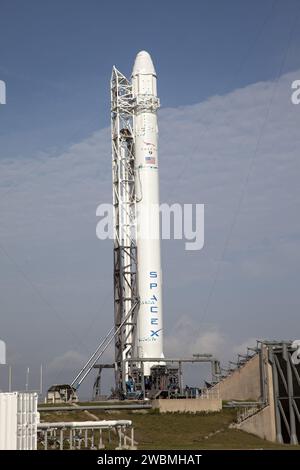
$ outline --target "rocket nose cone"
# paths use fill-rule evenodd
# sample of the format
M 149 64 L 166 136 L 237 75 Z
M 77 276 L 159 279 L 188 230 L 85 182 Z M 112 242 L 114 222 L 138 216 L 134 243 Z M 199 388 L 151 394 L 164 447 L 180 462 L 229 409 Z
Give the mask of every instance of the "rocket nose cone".
M 145 51 L 140 51 L 137 55 L 135 61 L 132 72 L 132 76 L 134 76 L 138 74 L 149 74 L 156 75 L 156 73 L 151 57 L 149 53 Z

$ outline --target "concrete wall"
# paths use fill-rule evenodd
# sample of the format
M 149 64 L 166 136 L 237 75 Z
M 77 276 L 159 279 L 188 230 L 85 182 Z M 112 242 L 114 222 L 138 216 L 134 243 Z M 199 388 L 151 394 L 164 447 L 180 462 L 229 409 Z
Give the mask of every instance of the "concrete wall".
M 267 362 L 266 357 L 266 351 L 264 351 L 265 364 L 266 372 L 266 383 L 267 399 L 269 404 L 259 412 L 252 416 L 251 416 L 239 424 L 235 425 L 236 428 L 244 431 L 258 436 L 269 441 L 276 442 L 276 423 L 275 418 L 274 395 L 273 382 L 272 369 L 271 365 Z
M 255 415 L 251 416 L 241 423 L 235 426 L 236 428 L 244 431 L 258 436 L 269 441 L 276 442 L 276 431 L 274 413 L 272 405 L 268 405 Z
M 197 399 L 163 399 L 153 400 L 152 404 L 154 408 L 158 408 L 161 413 L 172 412 L 192 413 L 201 412 L 216 412 L 222 410 L 222 400 L 215 398 L 202 398 Z
M 259 360 L 259 355 L 257 354 L 252 358 L 243 366 L 241 368 L 237 369 L 229 376 L 224 379 L 212 388 L 218 391 L 219 395 L 222 400 L 241 400 L 245 401 L 250 400 L 258 401 L 261 394 L 260 383 Z

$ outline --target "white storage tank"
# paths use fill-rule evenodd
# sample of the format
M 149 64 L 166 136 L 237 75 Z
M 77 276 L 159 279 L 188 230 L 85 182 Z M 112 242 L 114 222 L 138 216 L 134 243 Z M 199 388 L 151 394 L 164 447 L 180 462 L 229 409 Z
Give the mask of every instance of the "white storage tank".
M 37 393 L 29 392 L 14 392 L 10 393 L 0 393 L 0 450 L 37 450 L 37 433 L 38 413 L 37 409 L 38 397 Z

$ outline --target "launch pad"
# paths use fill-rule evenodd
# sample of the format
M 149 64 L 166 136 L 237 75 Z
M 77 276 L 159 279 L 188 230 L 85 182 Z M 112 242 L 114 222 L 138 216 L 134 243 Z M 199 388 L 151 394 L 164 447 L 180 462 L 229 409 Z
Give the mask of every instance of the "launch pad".
M 92 355 L 71 383 L 53 386 L 48 391 L 49 400 L 77 401 L 76 392 L 91 370 L 96 369 L 97 374 L 93 389 L 93 400 L 102 400 L 101 387 L 103 369 L 113 369 L 115 374 L 115 387 L 110 398 L 118 399 L 153 400 L 151 404 L 164 412 L 195 412 L 221 411 L 222 401 L 226 401 L 228 407 L 239 407 L 238 420 L 233 426 L 274 442 L 287 443 L 297 445 L 300 439 L 300 341 L 258 341 L 257 349 L 249 348 L 255 354 L 238 355 L 238 362 L 229 361 L 229 368 L 222 374 L 219 361 L 210 354 L 197 354 L 189 358 L 169 358 L 164 356 L 163 345 L 162 281 L 160 251 L 160 238 L 157 111 L 160 105 L 156 87 L 156 74 L 150 55 L 142 50 L 136 57 L 130 81 L 114 66 L 111 78 L 111 124 L 114 237 L 113 257 L 114 269 L 114 324 Z M 183 366 L 188 363 L 209 363 L 211 367 L 211 380 L 205 388 L 185 386 L 183 382 Z M 115 356 L 113 363 L 98 363 L 104 352 L 114 342 Z M 201 398 L 204 400 L 191 400 L 191 398 Z
M 114 325 L 70 384 L 73 390 L 77 391 L 80 385 L 95 367 L 98 371 L 93 390 L 93 399 L 101 398 L 101 377 L 103 369 L 114 368 L 115 378 L 114 397 L 119 399 L 131 397 L 146 399 L 164 395 L 185 397 L 187 393 L 183 386 L 182 369 L 184 363 L 210 363 L 212 368 L 212 384 L 220 374 L 219 361 L 208 354 L 201 354 L 188 358 L 165 358 L 163 350 L 163 334 L 162 277 L 160 247 L 159 181 L 158 168 L 158 138 L 157 113 L 160 103 L 157 96 L 156 73 L 151 57 L 146 51 L 137 53 L 130 80 L 113 66 L 110 85 L 111 95 L 112 186 L 113 192 L 113 217 Z M 113 342 L 116 355 L 113 364 L 98 363 L 104 353 Z
M 76 390 L 94 367 L 98 370 L 93 389 L 93 399 L 101 398 L 101 379 L 103 369 L 114 368 L 115 378 L 114 397 L 119 399 L 128 398 L 153 398 L 161 395 L 185 397 L 182 375 L 183 363 L 210 362 L 212 369 L 212 383 L 220 374 L 219 361 L 208 354 L 195 355 L 191 358 L 164 358 L 163 347 L 162 283 L 160 251 L 159 180 L 158 171 L 158 130 L 156 113 L 160 103 L 157 96 L 156 73 L 150 55 L 143 50 L 137 54 L 130 80 L 113 66 L 111 81 L 111 118 L 112 174 L 114 230 L 113 262 L 114 266 L 114 325 L 70 385 Z M 109 345 L 114 342 L 115 360 L 113 364 L 98 363 Z
M 123 396 L 128 393 L 129 383 L 135 376 L 136 384 L 144 382 L 140 392 L 145 393 L 146 382 L 151 376 L 150 367 L 156 364 L 164 365 L 162 340 L 163 330 L 162 320 L 160 242 L 159 225 L 159 193 L 158 170 L 157 137 L 158 132 L 156 112 L 159 106 L 156 88 L 156 73 L 150 55 L 142 50 L 136 57 L 130 81 L 114 67 L 111 80 L 111 121 L 113 200 L 114 218 L 114 306 L 115 330 L 119 333 L 115 334 L 115 378 L 117 395 Z M 154 356 L 159 358 L 155 363 L 149 359 Z
M 146 399 L 167 398 L 195 398 L 201 394 L 201 390 L 197 387 L 191 387 L 184 386 L 183 377 L 183 368 L 184 364 L 206 363 L 211 365 L 211 381 L 209 385 L 212 386 L 218 382 L 221 376 L 221 370 L 219 360 L 209 354 L 196 354 L 190 358 L 164 358 L 164 364 L 160 364 L 160 358 L 132 358 L 127 360 L 128 366 L 128 378 L 123 387 L 120 393 L 120 389 L 116 388 L 114 397 L 120 399 Z M 101 378 L 103 369 L 109 368 L 113 368 L 115 364 L 95 364 L 94 368 L 98 370 L 93 389 L 93 400 L 99 400 L 103 398 L 101 391 Z M 149 360 L 154 364 L 150 370 L 150 375 L 145 375 L 144 366 Z

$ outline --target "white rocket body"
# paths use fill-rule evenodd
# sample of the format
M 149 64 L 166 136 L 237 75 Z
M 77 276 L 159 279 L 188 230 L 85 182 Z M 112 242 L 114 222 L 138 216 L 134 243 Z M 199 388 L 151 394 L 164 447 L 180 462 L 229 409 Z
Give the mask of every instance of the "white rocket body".
M 132 75 L 132 84 L 134 97 L 136 101 L 133 128 L 135 147 L 135 175 L 137 222 L 137 250 L 138 272 L 138 288 L 140 303 L 137 319 L 136 351 L 137 357 L 150 358 L 163 358 L 162 290 L 161 260 L 160 249 L 159 192 L 158 157 L 157 149 L 158 141 L 158 134 L 156 110 L 158 106 L 156 79 L 156 73 L 150 55 L 142 50 L 136 57 Z M 158 362 L 144 362 L 144 375 L 150 375 L 150 367 Z

